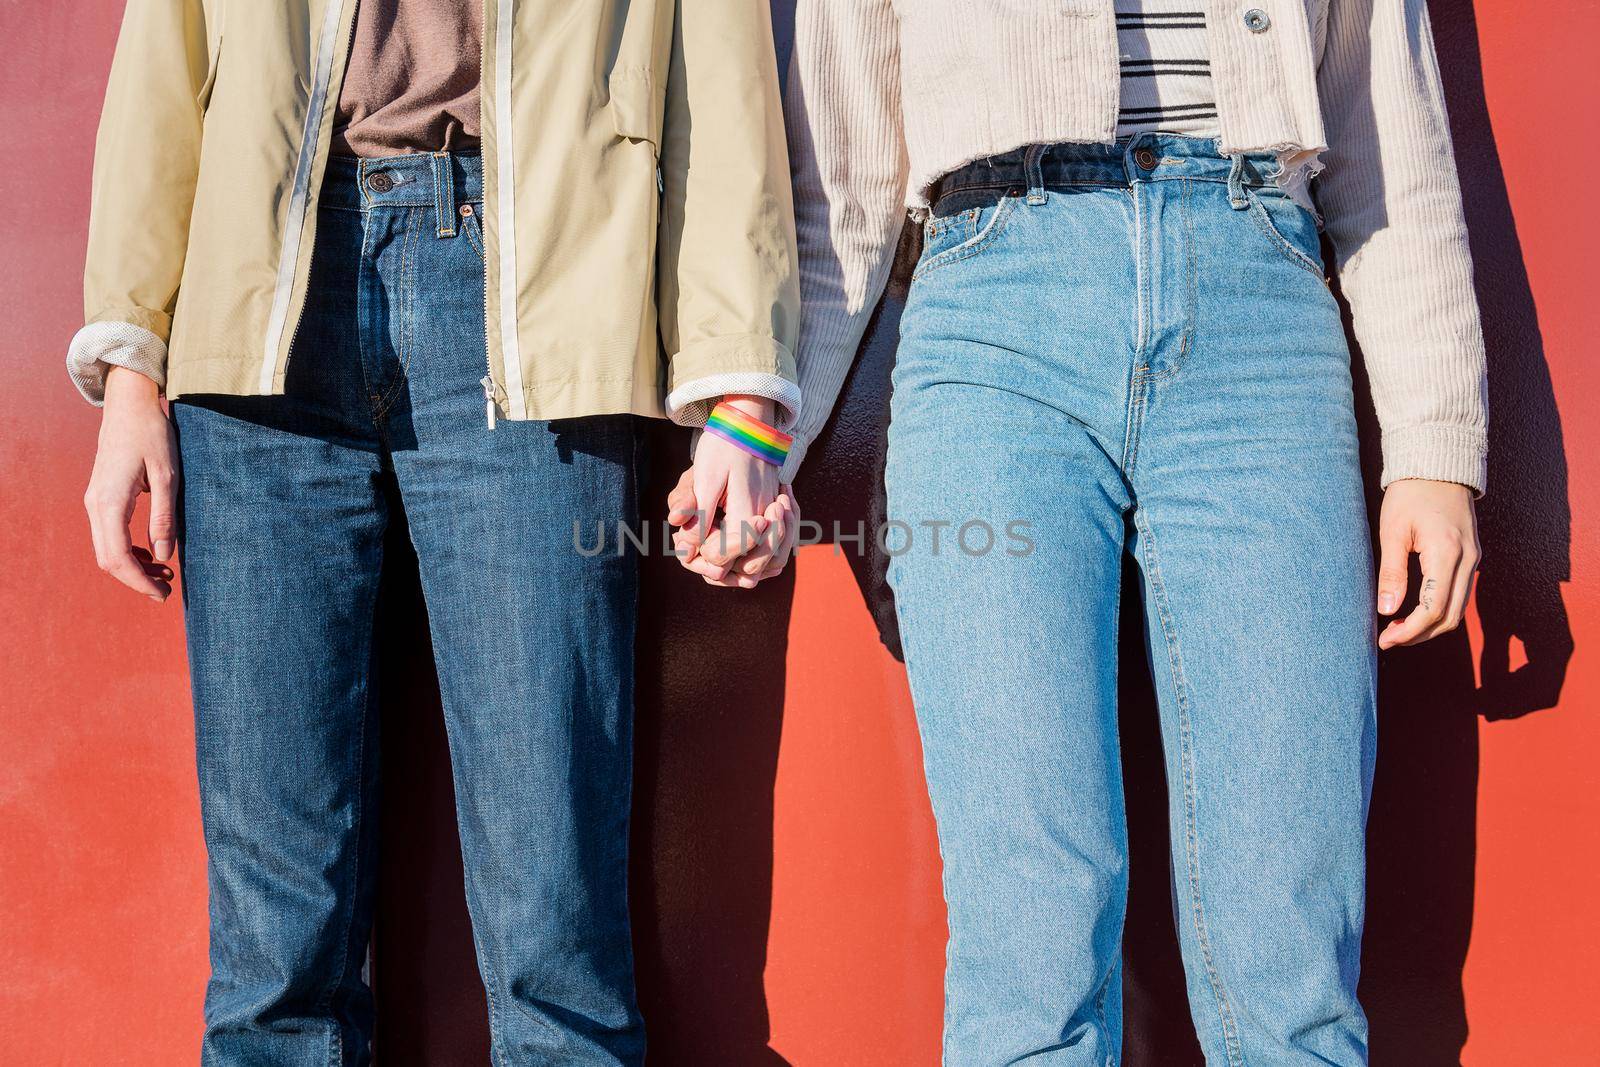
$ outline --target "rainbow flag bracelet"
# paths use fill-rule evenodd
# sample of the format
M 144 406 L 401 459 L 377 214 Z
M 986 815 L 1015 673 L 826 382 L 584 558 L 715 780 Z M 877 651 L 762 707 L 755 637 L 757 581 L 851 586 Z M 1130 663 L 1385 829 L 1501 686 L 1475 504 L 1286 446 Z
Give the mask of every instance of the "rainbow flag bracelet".
M 781 466 L 792 446 L 792 436 L 746 414 L 723 401 L 712 410 L 704 430 L 771 464 Z

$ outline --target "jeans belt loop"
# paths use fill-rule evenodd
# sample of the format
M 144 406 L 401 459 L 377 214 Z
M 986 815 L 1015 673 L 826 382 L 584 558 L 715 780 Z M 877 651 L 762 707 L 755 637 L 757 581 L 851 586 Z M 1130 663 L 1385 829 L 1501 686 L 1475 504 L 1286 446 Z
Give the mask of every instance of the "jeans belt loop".
M 1231 155 L 1232 163 L 1228 179 L 1228 191 L 1231 207 L 1235 210 L 1243 210 L 1247 208 L 1249 203 L 1247 199 L 1243 182 L 1243 174 L 1245 159 L 1243 153 L 1235 153 Z
M 1042 171 L 1042 159 L 1049 146 L 1036 144 L 1028 146 L 1024 159 L 1025 178 L 1028 184 L 1026 202 L 1032 206 L 1039 206 L 1047 202 Z
M 430 155 L 434 189 L 438 239 L 449 238 L 456 236 L 455 199 L 452 158 L 446 150 Z

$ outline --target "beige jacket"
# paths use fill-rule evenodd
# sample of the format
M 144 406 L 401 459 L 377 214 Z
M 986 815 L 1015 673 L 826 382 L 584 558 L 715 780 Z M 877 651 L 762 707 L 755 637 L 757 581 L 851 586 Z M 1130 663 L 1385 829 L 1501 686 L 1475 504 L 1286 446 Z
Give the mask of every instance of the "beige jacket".
M 607 413 L 665 414 L 668 393 L 688 383 L 777 377 L 792 389 L 798 298 L 789 176 L 768 5 L 744 0 L 485 0 L 482 113 L 485 202 L 487 365 L 494 401 L 504 418 L 542 420 Z M 168 397 L 205 393 L 247 395 L 281 393 L 315 246 L 316 208 L 358 0 L 128 0 L 97 143 L 86 279 L 86 327 L 75 337 L 68 363 L 85 395 L 97 400 L 107 363 L 132 366 L 164 381 Z M 705 404 L 685 403 L 675 414 L 685 422 L 703 421 Z
M 1419 476 L 1484 488 L 1487 414 L 1484 351 L 1458 183 L 1425 0 L 1194 0 L 1204 12 L 1223 152 L 1272 151 L 1285 158 L 1290 189 L 1304 199 L 1307 179 L 1333 245 L 1343 292 L 1349 300 L 1382 432 L 1383 482 Z M 1120 84 L 1113 0 L 800 0 L 786 99 L 801 253 L 803 316 L 798 354 L 805 405 L 785 472 L 791 474 L 825 421 L 886 279 L 907 208 L 925 210 L 928 185 L 967 162 L 1034 143 L 1113 141 Z

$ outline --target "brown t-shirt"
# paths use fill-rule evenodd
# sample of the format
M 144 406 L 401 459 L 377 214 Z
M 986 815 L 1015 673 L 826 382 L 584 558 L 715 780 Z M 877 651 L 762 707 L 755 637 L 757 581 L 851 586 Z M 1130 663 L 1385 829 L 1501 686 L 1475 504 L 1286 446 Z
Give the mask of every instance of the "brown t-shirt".
M 336 118 L 332 147 L 333 153 L 369 158 L 418 152 L 475 149 L 480 141 L 480 63 L 484 7 L 480 0 L 361 0 Z

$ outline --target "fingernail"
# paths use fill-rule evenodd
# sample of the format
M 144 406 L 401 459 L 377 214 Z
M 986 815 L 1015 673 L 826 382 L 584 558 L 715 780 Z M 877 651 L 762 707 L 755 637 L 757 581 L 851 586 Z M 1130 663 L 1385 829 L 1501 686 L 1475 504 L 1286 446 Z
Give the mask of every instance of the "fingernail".
M 1396 606 L 1396 597 L 1394 593 L 1390 592 L 1385 592 L 1380 595 L 1378 602 L 1378 609 L 1380 613 L 1387 614 L 1395 610 Z
M 173 548 L 172 542 L 168 540 L 158 540 L 154 546 L 154 553 L 158 559 L 165 560 L 171 556 Z

